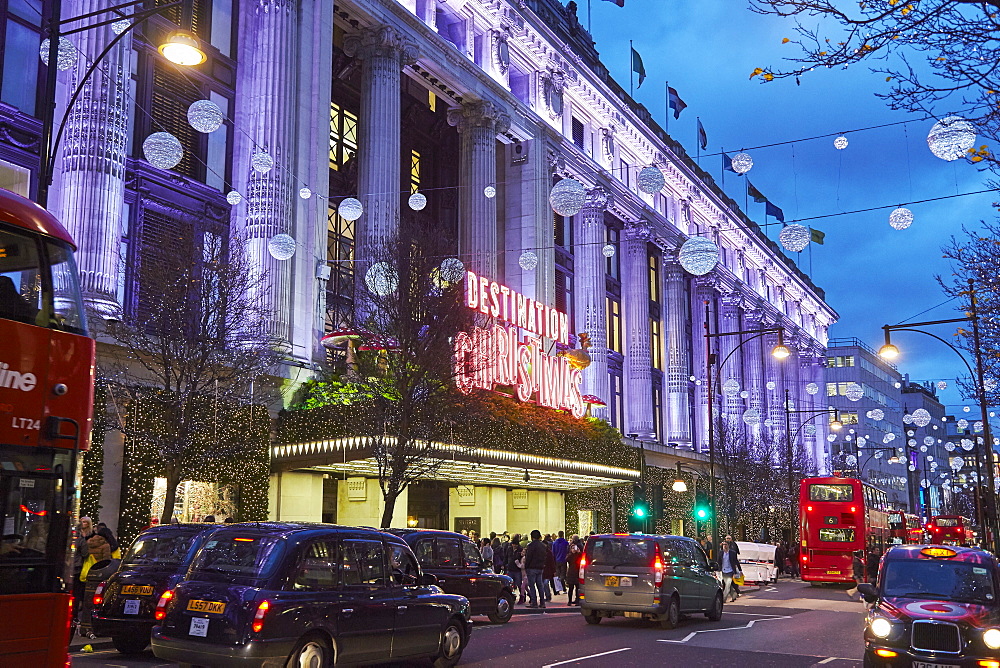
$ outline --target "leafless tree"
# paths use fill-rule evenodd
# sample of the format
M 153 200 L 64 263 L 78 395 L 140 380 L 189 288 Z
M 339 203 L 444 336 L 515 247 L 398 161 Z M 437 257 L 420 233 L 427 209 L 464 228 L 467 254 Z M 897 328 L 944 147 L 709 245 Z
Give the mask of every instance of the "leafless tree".
M 893 108 L 938 117 L 957 114 L 972 122 L 980 136 L 995 140 L 1000 138 L 1000 40 L 1000 0 L 795 0 L 750 0 L 751 9 L 759 13 L 791 18 L 795 22 L 794 35 L 782 40 L 800 47 L 800 53 L 787 59 L 795 64 L 787 69 L 764 66 L 755 68 L 750 75 L 766 82 L 781 78 L 802 78 L 815 67 L 845 67 L 864 62 L 871 64 L 872 70 L 886 75 L 887 91 L 875 93 Z M 997 158 L 986 149 L 978 147 L 969 156 L 970 161 L 997 164 Z
M 131 413 L 121 424 L 127 438 L 136 440 L 155 450 L 167 487 L 161 522 L 168 522 L 173 514 L 178 484 L 215 459 L 235 456 L 245 444 L 236 437 L 215 439 L 209 447 L 195 443 L 195 434 L 212 433 L 214 422 L 223 418 L 206 409 L 206 404 L 220 406 L 244 401 L 254 381 L 273 370 L 280 342 L 268 332 L 268 314 L 258 300 L 267 277 L 252 269 L 243 251 L 244 240 L 207 234 L 200 238 L 181 234 L 166 248 L 146 248 L 141 263 L 134 267 L 135 284 L 139 292 L 135 306 L 107 331 L 117 345 L 112 348 L 113 392 L 125 394 L 125 410 Z

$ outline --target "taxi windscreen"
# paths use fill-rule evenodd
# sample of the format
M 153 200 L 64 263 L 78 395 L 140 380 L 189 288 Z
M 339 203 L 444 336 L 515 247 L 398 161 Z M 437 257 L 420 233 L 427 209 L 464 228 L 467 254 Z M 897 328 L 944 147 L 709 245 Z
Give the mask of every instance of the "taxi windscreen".
M 192 565 L 192 572 L 213 572 L 234 576 L 262 577 L 268 575 L 273 568 L 279 556 L 278 539 L 270 536 L 241 536 L 228 533 L 222 536 L 213 535 L 200 550 Z
M 992 575 L 987 567 L 972 563 L 942 560 L 908 559 L 888 561 L 884 568 L 882 587 L 884 596 L 933 599 L 990 604 L 996 600 Z
M 196 531 L 190 532 L 160 532 L 154 535 L 140 536 L 132 546 L 125 558 L 124 566 L 177 566 L 183 563 L 197 535 Z

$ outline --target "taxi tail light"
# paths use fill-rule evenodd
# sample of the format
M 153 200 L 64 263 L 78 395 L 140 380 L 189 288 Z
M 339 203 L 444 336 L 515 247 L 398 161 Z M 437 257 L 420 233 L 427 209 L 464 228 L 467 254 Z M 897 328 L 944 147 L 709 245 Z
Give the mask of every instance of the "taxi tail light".
M 74 619 L 75 605 L 75 601 L 71 595 L 69 598 L 67 613 L 67 629 L 72 629 Z
M 154 618 L 157 620 L 162 620 L 165 616 L 167 606 L 174 596 L 173 590 L 165 590 L 158 600 L 154 614 Z
M 983 668 L 1000 668 L 1000 661 L 994 660 L 979 660 L 977 665 Z
M 269 601 L 265 600 L 259 604 L 252 623 L 252 630 L 255 632 L 259 632 L 263 629 L 265 617 L 270 607 Z
M 103 592 L 106 588 L 107 582 L 101 582 L 95 589 L 93 598 L 92 603 L 95 608 L 102 605 L 104 599 L 103 596 Z
M 657 588 L 661 586 L 663 582 L 664 566 L 660 547 L 658 543 L 654 543 L 655 547 L 653 562 L 654 574 L 654 584 Z

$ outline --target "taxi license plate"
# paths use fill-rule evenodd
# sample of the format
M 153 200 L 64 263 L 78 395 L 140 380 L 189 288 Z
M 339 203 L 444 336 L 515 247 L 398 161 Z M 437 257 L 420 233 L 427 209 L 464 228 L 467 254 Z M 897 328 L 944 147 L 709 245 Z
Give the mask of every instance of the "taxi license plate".
M 137 599 L 132 599 L 130 600 L 126 600 L 124 606 L 124 614 L 131 615 L 138 615 L 140 610 L 140 601 Z
M 633 578 L 622 576 L 605 576 L 605 587 L 629 587 L 633 586 Z
M 199 600 L 190 600 L 187 606 L 188 611 L 215 613 L 220 614 L 224 612 L 226 606 L 226 602 L 222 602 Z
M 150 585 L 124 585 L 121 590 L 121 595 L 133 595 L 148 596 L 153 594 L 153 587 Z
M 921 661 L 912 661 L 912 668 L 960 668 L 960 666 L 953 664 L 946 664 L 932 663 Z
M 189 635 L 203 637 L 207 637 L 209 621 L 207 618 L 192 618 L 189 630 Z

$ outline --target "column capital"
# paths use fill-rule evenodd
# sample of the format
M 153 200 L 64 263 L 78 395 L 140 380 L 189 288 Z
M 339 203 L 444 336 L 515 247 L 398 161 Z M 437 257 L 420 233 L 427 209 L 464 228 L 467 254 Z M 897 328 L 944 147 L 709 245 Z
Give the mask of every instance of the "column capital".
M 503 133 L 509 130 L 511 122 L 510 116 L 497 105 L 487 100 L 476 100 L 463 103 L 461 107 L 448 109 L 447 118 L 449 125 L 456 127 L 461 132 L 474 128 L 484 128 L 495 134 Z
M 626 241 L 648 241 L 651 237 L 651 227 L 645 220 L 639 219 L 639 220 L 627 222 L 623 232 Z
M 379 58 L 387 58 L 397 61 L 400 69 L 415 62 L 419 57 L 419 52 L 417 46 L 408 40 L 395 29 L 390 26 L 379 26 L 372 28 L 366 28 L 345 37 L 344 50 L 347 55 L 364 60 Z
M 584 209 L 594 209 L 604 211 L 613 205 L 614 198 L 612 193 L 600 187 L 596 187 L 587 190 Z

